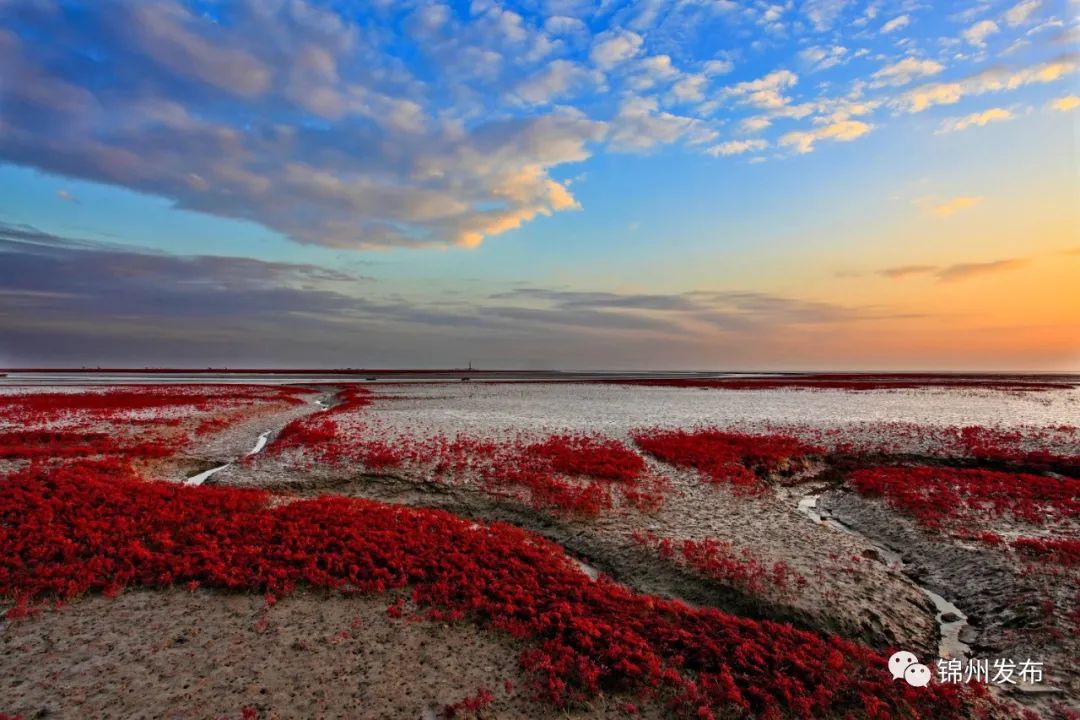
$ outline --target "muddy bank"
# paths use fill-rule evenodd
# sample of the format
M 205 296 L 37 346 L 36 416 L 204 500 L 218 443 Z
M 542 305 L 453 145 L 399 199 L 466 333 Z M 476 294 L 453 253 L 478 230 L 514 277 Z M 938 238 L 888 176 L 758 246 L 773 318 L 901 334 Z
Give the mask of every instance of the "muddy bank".
M 219 431 L 204 437 L 195 437 L 190 446 L 179 452 L 167 461 L 156 466 L 156 475 L 164 480 L 186 481 L 199 474 L 225 466 L 251 453 L 257 445 L 259 452 L 275 438 L 282 428 L 293 420 L 325 410 L 333 393 L 320 393 L 313 389 L 303 405 L 260 412 L 240 420 Z
M 348 479 L 333 479 L 304 488 L 294 494 L 312 496 L 328 492 L 412 506 L 445 510 L 460 516 L 486 522 L 502 522 L 528 530 L 555 542 L 584 564 L 589 571 L 597 571 L 639 592 L 680 600 L 699 606 L 715 607 L 731 613 L 754 618 L 788 622 L 806 629 L 822 630 L 816 617 L 804 611 L 778 601 L 743 592 L 734 587 L 722 584 L 674 563 L 664 562 L 652 551 L 635 543 L 627 543 L 625 537 L 595 533 L 575 523 L 541 512 L 522 504 L 495 500 L 469 490 L 439 483 L 417 483 L 400 476 L 387 474 L 364 474 Z M 835 632 L 837 628 L 823 628 Z
M 1027 700 L 1038 697 L 1040 702 L 1063 701 L 1080 705 L 1080 672 L 1074 660 L 1080 653 L 1080 641 L 1056 629 L 1069 626 L 1068 620 L 1045 612 L 1041 604 L 1048 598 L 1054 600 L 1056 607 L 1069 607 L 1071 588 L 1067 582 L 1051 576 L 1025 573 L 1022 564 L 1000 550 L 956 541 L 926 531 L 913 520 L 898 514 L 880 503 L 843 490 L 834 490 L 821 496 L 819 505 L 845 525 L 883 545 L 902 557 L 907 572 L 920 584 L 949 599 L 967 615 L 969 626 L 959 638 L 969 645 L 973 656 L 984 658 L 1008 658 L 1018 662 L 1029 659 L 1044 661 L 1045 681 L 1037 688 L 1012 688 L 1013 692 Z
M 389 718 L 435 719 L 446 705 L 456 703 L 486 687 L 494 696 L 489 717 L 547 720 L 626 717 L 615 707 L 627 698 L 598 697 L 590 709 L 563 712 L 530 700 L 529 680 L 517 664 L 521 648 L 511 637 L 463 623 L 449 625 L 390 618 L 385 611 L 393 596 L 351 598 L 297 591 L 268 608 L 260 595 L 201 591 L 130 591 L 114 599 L 95 596 L 27 620 L 0 623 L 0 712 L 35 718 L 125 720 L 137 718 L 169 720 L 239 718 L 244 707 L 254 708 L 260 718 L 288 719 L 331 718 L 370 720 Z M 648 719 L 662 717 L 664 713 L 635 701 Z
M 252 486 L 304 496 L 333 493 L 446 510 L 476 519 L 503 521 L 541 534 L 607 575 L 637 591 L 669 597 L 746 616 L 790 622 L 800 627 L 834 633 L 883 649 L 897 644 L 929 652 L 936 648 L 937 634 L 932 604 L 897 570 L 869 558 L 870 545 L 816 524 L 797 512 L 786 492 L 754 497 L 735 494 L 730 487 L 704 484 L 695 474 L 666 470 L 674 485 L 660 510 L 648 514 L 627 506 L 582 519 L 555 515 L 507 498 L 495 498 L 473 484 L 433 482 L 404 470 L 380 475 L 318 466 L 304 472 L 270 455 L 249 466 L 233 466 L 211 478 L 213 484 Z M 765 568 L 781 561 L 791 570 L 791 582 L 783 588 L 768 586 L 752 594 L 696 572 L 635 541 L 635 534 L 644 532 L 671 538 L 677 544 L 686 539 L 715 538 L 748 550 Z
M 851 534 L 873 545 L 873 549 L 865 554 L 901 572 L 928 598 L 935 612 L 935 618 L 939 628 L 938 656 L 942 658 L 964 658 L 970 656 L 971 648 L 962 637 L 966 635 L 969 628 L 967 616 L 957 606 L 940 594 L 920 583 L 917 573 L 912 573 L 901 554 L 879 543 L 836 518 L 821 502 L 822 494 L 828 487 L 813 491 L 799 499 L 797 507 L 799 511 L 814 521 L 840 532 Z

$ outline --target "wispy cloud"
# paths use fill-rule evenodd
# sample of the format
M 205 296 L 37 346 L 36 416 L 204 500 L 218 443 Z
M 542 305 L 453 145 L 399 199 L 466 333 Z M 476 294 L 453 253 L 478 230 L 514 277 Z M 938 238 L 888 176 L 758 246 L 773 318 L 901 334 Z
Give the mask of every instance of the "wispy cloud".
M 1006 259 L 986 262 L 962 263 L 948 266 L 938 271 L 936 276 L 943 281 L 953 281 L 967 279 L 974 277 L 1014 270 L 1024 266 L 1029 262 L 1025 259 Z
M 905 265 L 882 269 L 879 274 L 891 279 L 899 279 L 913 275 L 925 274 L 934 272 L 938 266 L 930 265 Z
M 874 86 L 899 86 L 908 84 L 917 78 L 935 75 L 943 71 L 945 67 L 940 63 L 931 59 L 926 59 L 910 56 L 885 66 L 874 72 L 872 76 Z
M 978 196 L 959 195 L 943 200 L 931 198 L 921 198 L 916 201 L 925 211 L 934 216 L 943 218 L 952 216 L 958 212 L 971 208 L 979 204 L 983 198 Z
M 998 26 L 993 20 L 982 20 L 972 25 L 963 32 L 963 37 L 967 42 L 976 47 L 981 48 L 985 47 L 987 38 L 1001 31 Z
M 1007 121 L 1016 117 L 1009 109 L 1001 108 L 991 108 L 986 110 L 959 117 L 946 118 L 942 122 L 937 134 L 961 131 L 973 127 L 981 127 L 991 123 Z
M 712 146 L 706 151 L 710 154 L 716 156 L 728 156 L 761 151 L 768 147 L 768 141 L 761 139 L 746 139 L 729 141 Z
M 835 122 L 829 123 L 808 131 L 794 131 L 787 133 L 780 138 L 780 144 L 794 148 L 798 153 L 809 153 L 813 150 L 817 142 L 824 140 L 830 140 L 850 142 L 868 133 L 873 129 L 873 125 L 862 121 L 854 120 L 842 120 Z
M 1042 0 L 1024 0 L 1012 6 L 1004 15 L 1004 18 L 1008 25 L 1013 26 L 1018 26 L 1028 22 L 1032 16 L 1042 5 Z
M 1025 258 L 1013 258 L 993 261 L 961 263 L 943 266 L 918 264 L 893 267 L 880 270 L 878 274 L 891 279 L 897 280 L 915 276 L 930 276 L 941 282 L 951 282 L 1018 269 L 1028 264 L 1029 260 Z
M 898 31 L 910 25 L 911 21 L 910 15 L 906 14 L 902 14 L 888 21 L 882 25 L 881 30 L 882 33 L 887 34 Z
M 1056 98 L 1051 101 L 1049 105 L 1051 109 L 1063 112 L 1067 112 L 1075 109 L 1080 106 L 1080 96 L 1074 95 L 1068 95 L 1062 97 Z
M 980 71 L 961 80 L 950 82 L 925 84 L 911 89 L 892 101 L 892 106 L 911 112 L 920 112 L 937 105 L 949 105 L 957 103 L 966 96 L 1013 90 L 1029 85 L 1052 83 L 1077 71 L 1079 55 L 1069 54 L 1051 60 L 1020 68 L 1012 69 L 996 66 Z

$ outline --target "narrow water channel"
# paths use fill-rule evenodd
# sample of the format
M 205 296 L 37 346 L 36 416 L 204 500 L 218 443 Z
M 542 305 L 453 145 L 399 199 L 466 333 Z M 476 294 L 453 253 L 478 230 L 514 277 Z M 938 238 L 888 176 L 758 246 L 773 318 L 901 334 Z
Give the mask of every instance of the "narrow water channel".
M 196 486 L 204 483 L 208 478 L 233 464 L 231 462 L 210 469 L 191 476 L 186 479 L 183 484 Z M 259 453 L 266 446 L 271 430 L 267 430 L 259 435 L 253 448 L 246 455 L 250 456 Z
M 906 578 L 932 601 L 936 609 L 936 621 L 939 628 L 939 657 L 944 658 L 964 658 L 970 655 L 970 647 L 960 640 L 960 634 L 968 624 L 967 617 L 957 606 L 938 594 L 921 585 L 905 573 Z M 798 511 L 814 521 L 836 531 L 843 532 L 856 537 L 870 545 L 890 567 L 894 567 L 904 572 L 905 564 L 900 554 L 875 542 L 871 539 L 828 514 L 819 511 L 818 504 L 821 493 L 813 493 L 801 498 L 798 503 Z

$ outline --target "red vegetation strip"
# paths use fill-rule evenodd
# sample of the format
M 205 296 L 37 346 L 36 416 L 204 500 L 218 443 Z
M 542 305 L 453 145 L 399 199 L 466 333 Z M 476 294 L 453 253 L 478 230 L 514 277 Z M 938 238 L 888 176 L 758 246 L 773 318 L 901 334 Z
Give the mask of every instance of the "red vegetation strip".
M 158 587 L 181 584 L 282 593 L 300 583 L 347 592 L 373 593 L 411 586 L 413 603 L 461 612 L 474 622 L 498 628 L 532 644 L 520 657 L 524 668 L 536 674 L 543 698 L 560 705 L 582 701 L 602 691 L 628 691 L 664 699 L 676 710 L 704 719 L 733 711 L 769 718 L 791 715 L 808 718 L 849 714 L 871 718 L 973 718 L 976 689 L 950 685 L 915 688 L 891 681 L 883 656 L 841 638 L 802 631 L 785 624 L 750 620 L 634 592 L 606 581 L 591 581 L 552 543 L 507 524 L 480 525 L 446 513 L 336 497 L 272 504 L 266 492 L 143 482 L 113 467 L 84 463 L 60 469 L 35 464 L 0 481 L 0 593 L 16 597 L 24 610 L 28 603 L 132 585 Z
M 99 392 L 53 392 L 0 394 L 0 411 L 16 408 L 23 411 L 45 413 L 87 411 L 104 413 L 193 405 L 203 409 L 227 401 L 281 400 L 296 403 L 302 402 L 295 397 L 304 393 L 302 389 L 277 386 L 239 385 L 222 384 L 189 386 L 167 385 L 127 386 L 122 389 L 109 389 Z
M 166 457 L 174 451 L 168 444 L 156 441 L 134 442 L 123 443 L 113 435 L 104 433 L 57 431 L 30 431 L 0 432 L 0 459 L 70 458 L 103 455 L 130 455 L 145 459 Z
M 1020 553 L 1027 556 L 1068 566 L 1075 566 L 1080 565 L 1080 540 L 1060 538 L 1018 538 L 1011 543 L 1012 547 Z
M 633 481 L 640 477 L 645 469 L 645 462 L 639 455 L 615 440 L 580 434 L 552 435 L 543 442 L 529 446 L 525 451 L 530 455 L 548 463 L 553 471 L 569 475 L 586 476 L 599 479 Z
M 739 553 L 731 543 L 708 537 L 699 541 L 688 539 L 679 544 L 669 538 L 659 537 L 651 533 L 636 532 L 633 537 L 637 543 L 654 548 L 662 558 L 682 562 L 708 577 L 748 593 L 757 594 L 767 591 L 771 588 L 786 589 L 791 579 L 800 586 L 806 584 L 806 579 L 794 574 L 786 562 L 778 562 L 770 566 L 761 562 L 745 548 Z
M 1022 426 L 1008 429 L 982 426 L 931 426 L 899 422 L 878 422 L 828 428 L 805 425 L 764 426 L 763 430 L 796 436 L 807 442 L 823 445 L 832 453 L 848 455 L 927 455 L 952 458 L 959 457 L 1019 467 L 1019 469 L 1049 469 L 1060 473 L 1074 475 L 1080 474 L 1080 455 L 1075 454 L 1080 440 L 1080 429 L 1073 425 L 1041 426 Z
M 398 438 L 393 444 L 372 436 L 369 427 L 340 421 L 339 417 L 364 408 L 372 402 L 371 392 L 358 386 L 347 390 L 340 404 L 325 413 L 296 420 L 285 427 L 269 452 L 275 454 L 297 448 L 325 463 L 340 466 L 354 461 L 375 472 L 406 466 L 429 470 L 427 474 L 441 480 L 477 479 L 487 491 L 498 496 L 516 490 L 527 494 L 530 505 L 578 515 L 595 515 L 613 505 L 612 483 L 628 503 L 643 509 L 656 508 L 663 500 L 658 483 L 644 483 L 645 462 L 640 455 L 616 440 L 584 433 L 552 435 L 540 441 L 515 440 L 482 440 L 461 436 L 451 439 L 440 436 L 419 440 L 409 437 Z
M 885 498 L 890 505 L 914 517 L 928 527 L 937 528 L 947 521 L 960 519 L 982 513 L 989 513 L 996 517 L 1005 515 L 1034 524 L 1041 524 L 1048 518 L 1072 518 L 1080 515 L 1080 480 L 987 470 L 926 467 L 880 467 L 855 471 L 850 477 L 851 483 L 861 494 Z
M 750 435 L 709 429 L 691 431 L 679 430 L 640 431 L 634 434 L 634 440 L 640 448 L 662 461 L 678 466 L 696 469 L 713 482 L 728 482 L 740 485 L 751 485 L 758 479 L 754 471 L 775 472 L 786 468 L 791 461 L 801 459 L 808 455 L 822 452 L 821 448 L 803 442 L 793 437 L 781 435 Z
M 174 432 L 166 439 L 169 430 L 187 422 L 190 430 L 197 434 L 218 431 L 259 409 L 295 405 L 303 402 L 297 396 L 307 391 L 292 388 L 247 385 L 133 386 L 102 391 L 0 394 L 0 460 L 54 459 L 98 456 L 137 459 L 154 459 L 170 456 L 190 439 Z
M 1054 453 L 1044 448 L 1030 449 L 1023 448 L 1024 442 L 1031 442 L 1022 432 L 1015 430 L 1010 431 L 976 426 L 967 426 L 953 431 L 959 433 L 959 442 L 965 453 L 975 459 L 989 461 L 1027 465 L 1038 468 L 1054 467 L 1074 473 L 1080 470 L 1080 456 Z M 1063 434 L 1070 432 L 1075 437 L 1076 427 L 1062 426 L 1054 429 Z

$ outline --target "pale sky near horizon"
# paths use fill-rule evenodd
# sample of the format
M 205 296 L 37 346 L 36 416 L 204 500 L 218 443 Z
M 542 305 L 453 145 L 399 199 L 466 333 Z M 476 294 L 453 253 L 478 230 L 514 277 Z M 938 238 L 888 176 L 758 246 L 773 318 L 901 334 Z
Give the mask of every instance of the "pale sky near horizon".
M 936 3 L 919 0 L 644 0 L 390 1 L 346 2 L 183 0 L 91 2 L 0 1 L 0 365 L 461 366 L 597 369 L 868 369 L 1080 370 L 1080 2 L 1073 0 L 988 0 Z

